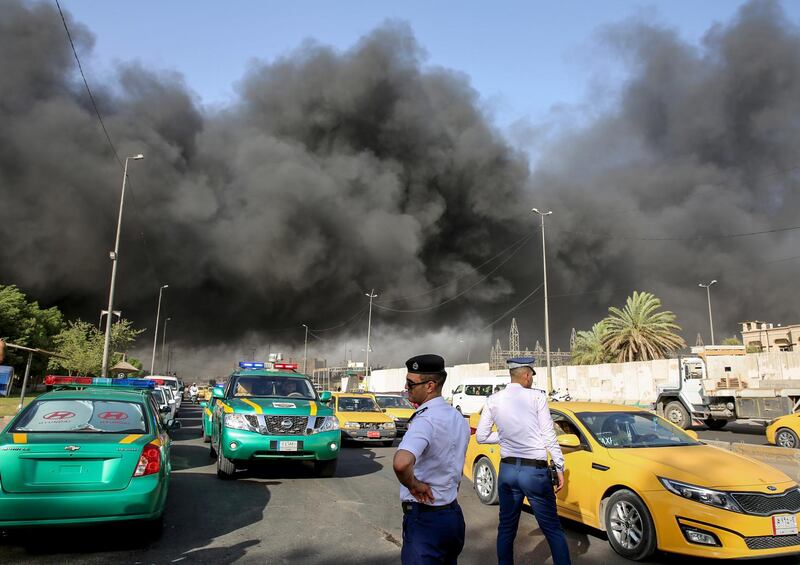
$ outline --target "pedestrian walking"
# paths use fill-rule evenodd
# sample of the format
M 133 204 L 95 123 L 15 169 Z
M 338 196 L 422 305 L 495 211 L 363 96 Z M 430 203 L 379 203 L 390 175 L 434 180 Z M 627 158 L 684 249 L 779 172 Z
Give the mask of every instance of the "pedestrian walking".
M 456 564 L 465 541 L 465 525 L 462 511 L 456 500 L 470 434 L 469 426 L 461 414 L 443 400 L 441 394 L 446 375 L 444 359 L 440 355 L 427 354 L 413 357 L 407 361 L 406 389 L 410 400 L 419 406 L 408 421 L 408 428 L 396 451 L 393 462 L 394 471 L 401 485 L 400 496 L 403 513 L 403 542 L 401 557 L 402 565 Z
M 564 458 L 557 441 L 545 391 L 532 388 L 534 374 L 533 358 L 521 357 L 506 360 L 512 381 L 506 388 L 490 396 L 483 409 L 476 433 L 477 443 L 499 443 L 501 459 L 498 481 L 499 517 L 497 544 L 498 564 L 503 565 L 513 564 L 513 547 L 518 527 L 523 500 L 527 496 L 540 528 L 547 539 L 555 565 L 569 565 L 570 559 L 566 538 L 557 514 L 555 493 L 564 486 Z M 548 471 L 548 452 L 558 471 L 558 485 L 553 486 Z M 491 431 L 494 425 L 498 431 Z

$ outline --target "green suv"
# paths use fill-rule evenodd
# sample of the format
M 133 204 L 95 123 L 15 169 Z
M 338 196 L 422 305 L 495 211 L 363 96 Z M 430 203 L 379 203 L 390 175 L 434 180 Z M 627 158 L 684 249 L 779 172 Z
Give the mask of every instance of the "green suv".
M 341 442 L 341 433 L 332 409 L 323 404 L 330 399 L 330 393 L 324 392 L 319 396 L 307 377 L 290 370 L 244 369 L 232 374 L 223 390 L 215 387 L 211 390 L 215 399 L 211 433 L 211 455 L 217 457 L 217 476 L 222 479 L 234 478 L 236 469 L 248 467 L 253 462 L 273 460 L 312 460 L 317 476 L 330 477 L 335 473 Z

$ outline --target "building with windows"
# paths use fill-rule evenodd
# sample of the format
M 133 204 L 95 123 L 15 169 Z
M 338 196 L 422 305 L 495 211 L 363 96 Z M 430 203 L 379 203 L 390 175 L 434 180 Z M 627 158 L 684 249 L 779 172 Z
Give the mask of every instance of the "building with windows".
M 800 351 L 800 324 L 784 325 L 754 320 L 740 323 L 741 329 L 742 342 L 748 352 Z

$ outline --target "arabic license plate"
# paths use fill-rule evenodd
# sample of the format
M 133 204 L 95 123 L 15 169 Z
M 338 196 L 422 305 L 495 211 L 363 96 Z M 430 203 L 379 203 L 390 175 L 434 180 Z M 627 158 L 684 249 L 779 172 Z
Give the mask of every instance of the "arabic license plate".
M 370 438 L 380 438 L 381 436 L 379 431 L 368 431 L 367 433 L 367 437 Z
M 774 536 L 794 535 L 798 535 L 798 530 L 797 519 L 795 515 L 777 515 L 772 517 Z
M 279 451 L 298 451 L 298 441 L 279 441 Z

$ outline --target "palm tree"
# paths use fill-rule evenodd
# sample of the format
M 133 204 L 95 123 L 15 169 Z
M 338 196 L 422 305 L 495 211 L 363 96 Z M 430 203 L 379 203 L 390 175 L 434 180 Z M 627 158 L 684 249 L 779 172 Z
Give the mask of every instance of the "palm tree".
M 611 356 L 605 347 L 603 343 L 604 338 L 608 331 L 607 327 L 603 320 L 592 326 L 591 330 L 587 331 L 579 331 L 576 336 L 572 351 L 572 363 L 576 365 L 584 365 L 605 363 L 611 360 Z
M 682 329 L 675 323 L 676 315 L 670 311 L 661 311 L 661 301 L 651 293 L 634 291 L 633 295 L 628 297 L 625 307 L 621 310 L 615 307 L 609 308 L 609 316 L 603 320 L 607 330 L 602 343 L 617 362 L 634 361 L 641 361 L 664 358 L 668 353 L 687 346 L 685 342 L 676 332 Z

